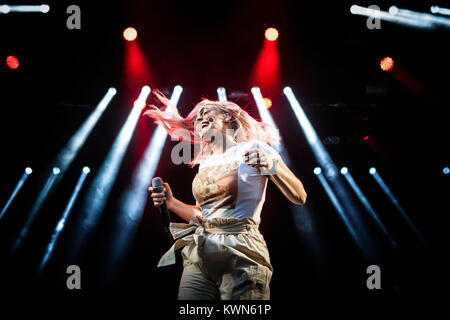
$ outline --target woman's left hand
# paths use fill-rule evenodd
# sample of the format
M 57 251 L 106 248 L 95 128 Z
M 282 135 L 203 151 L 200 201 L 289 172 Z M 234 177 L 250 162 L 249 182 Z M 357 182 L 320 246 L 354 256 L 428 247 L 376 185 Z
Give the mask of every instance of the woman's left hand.
M 251 166 L 260 169 L 261 167 L 265 171 L 270 171 L 272 168 L 274 164 L 272 159 L 268 157 L 267 153 L 262 149 L 258 148 L 254 149 L 246 150 L 244 154 L 244 162 Z

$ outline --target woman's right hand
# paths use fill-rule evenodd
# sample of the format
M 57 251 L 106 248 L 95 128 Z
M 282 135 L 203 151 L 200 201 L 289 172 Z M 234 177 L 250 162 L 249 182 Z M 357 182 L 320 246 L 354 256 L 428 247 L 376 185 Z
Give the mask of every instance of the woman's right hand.
M 168 183 L 163 183 L 164 187 L 164 191 L 160 193 L 157 193 L 153 191 L 153 187 L 148 188 L 150 193 L 151 191 L 151 196 L 153 200 L 154 205 L 158 207 L 161 206 L 165 200 L 168 207 L 169 207 L 174 198 L 170 187 Z

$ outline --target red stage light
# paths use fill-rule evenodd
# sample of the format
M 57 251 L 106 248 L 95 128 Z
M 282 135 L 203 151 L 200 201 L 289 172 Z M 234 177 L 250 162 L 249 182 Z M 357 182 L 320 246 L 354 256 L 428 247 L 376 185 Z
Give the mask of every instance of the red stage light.
M 272 28 L 268 28 L 265 32 L 265 36 L 268 41 L 273 41 L 277 40 L 279 34 L 277 30 L 278 29 Z
M 268 110 L 272 105 L 272 101 L 271 99 L 266 97 L 267 98 L 263 98 L 265 104 Z
M 8 56 L 6 59 L 6 63 L 9 68 L 12 69 L 17 69 L 19 66 L 19 60 L 14 56 Z
M 366 136 L 362 139 L 367 140 L 369 139 L 369 136 Z
M 134 41 L 137 37 L 137 32 L 135 28 L 129 27 L 124 30 L 123 35 L 125 39 L 125 40 L 130 41 Z
M 380 63 L 380 66 L 383 71 L 388 71 L 392 69 L 394 65 L 394 63 L 393 59 L 389 57 L 386 57 L 382 59 Z

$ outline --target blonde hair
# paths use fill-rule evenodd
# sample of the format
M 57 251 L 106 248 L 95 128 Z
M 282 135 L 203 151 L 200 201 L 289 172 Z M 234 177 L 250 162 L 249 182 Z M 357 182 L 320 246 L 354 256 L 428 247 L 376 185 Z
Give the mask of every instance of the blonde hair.
M 145 112 L 144 115 L 154 119 L 156 123 L 163 126 L 171 137 L 180 141 L 188 141 L 194 144 L 200 144 L 200 152 L 196 154 L 191 162 L 191 166 L 198 164 L 209 154 L 210 148 L 209 144 L 201 139 L 199 135 L 195 130 L 193 122 L 196 118 L 198 113 L 203 107 L 212 106 L 224 114 L 228 113 L 231 117 L 231 123 L 233 131 L 233 138 L 238 144 L 244 142 L 255 140 L 260 140 L 270 145 L 279 144 L 280 138 L 276 130 L 270 125 L 261 121 L 257 121 L 238 105 L 236 103 L 229 101 L 222 102 L 204 99 L 196 105 L 184 119 L 180 114 L 176 108 L 159 90 L 152 91 L 158 99 L 164 105 L 160 108 L 154 105 L 149 105 L 150 109 Z

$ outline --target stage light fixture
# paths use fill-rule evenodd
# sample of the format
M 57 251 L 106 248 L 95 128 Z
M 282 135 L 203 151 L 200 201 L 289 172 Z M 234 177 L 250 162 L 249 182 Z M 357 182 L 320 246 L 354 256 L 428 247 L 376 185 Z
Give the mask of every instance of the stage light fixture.
M 278 30 L 275 28 L 271 27 L 271 28 L 266 29 L 265 34 L 265 36 L 268 41 L 273 41 L 277 40 L 277 39 L 279 35 Z
M 394 65 L 394 61 L 393 59 L 389 57 L 386 57 L 382 59 L 380 63 L 380 66 L 383 71 L 388 71 L 392 69 Z
M 47 5 L 41 5 L 40 7 L 40 11 L 43 13 L 48 13 L 50 9 L 51 8 Z
M 219 101 L 223 102 L 226 101 L 227 101 L 227 97 L 225 88 L 223 87 L 218 87 L 217 90 L 218 97 Z
M 25 170 L 25 173 L 28 175 L 32 173 L 32 169 L 29 167 L 28 166 Z
M 6 59 L 6 64 L 10 69 L 14 70 L 18 68 L 19 66 L 19 60 L 14 56 L 8 56 Z
M 269 98 L 265 97 L 264 99 L 264 103 L 265 103 L 267 109 L 269 109 L 272 105 L 272 100 Z
M 344 175 L 348 173 L 348 168 L 346 167 L 342 167 L 340 171 L 342 175 L 343 174 Z
M 322 171 L 320 167 L 318 167 L 314 168 L 314 171 L 313 171 L 315 175 L 317 175 L 321 174 L 321 170 Z
M 396 15 L 398 12 L 398 8 L 395 6 L 391 6 L 389 9 L 389 14 L 394 15 Z
M 376 168 L 372 167 L 369 169 L 369 173 L 372 175 L 374 175 L 376 172 Z
M 132 27 L 129 27 L 125 29 L 123 33 L 123 37 L 128 41 L 134 41 L 137 37 L 137 33 L 136 29 Z
M 7 5 L 0 5 L 0 13 L 2 13 L 6 14 L 10 12 L 10 7 Z

